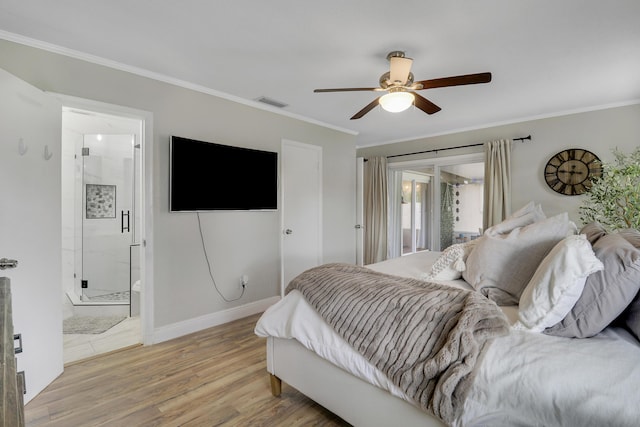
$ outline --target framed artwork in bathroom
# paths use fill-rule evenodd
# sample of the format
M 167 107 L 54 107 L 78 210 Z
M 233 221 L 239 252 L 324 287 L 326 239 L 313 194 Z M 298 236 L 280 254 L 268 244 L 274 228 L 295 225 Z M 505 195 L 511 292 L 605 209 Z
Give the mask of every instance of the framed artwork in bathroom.
M 86 184 L 86 219 L 93 219 L 116 218 L 116 185 Z

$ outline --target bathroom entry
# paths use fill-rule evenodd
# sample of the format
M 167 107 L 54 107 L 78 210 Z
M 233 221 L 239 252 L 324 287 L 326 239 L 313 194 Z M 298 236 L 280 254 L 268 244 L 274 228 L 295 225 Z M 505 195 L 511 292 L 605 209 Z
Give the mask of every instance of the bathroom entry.
M 83 301 L 117 301 L 129 303 L 133 282 L 139 278 L 139 266 L 131 264 L 133 252 L 138 250 L 136 212 L 134 200 L 138 192 L 136 188 L 136 150 L 141 146 L 137 144 L 134 135 L 84 134 L 76 161 L 82 174 L 77 180 L 80 194 L 77 198 L 81 223 L 81 250 L 77 251 L 82 262 L 76 266 L 76 288 Z
M 62 116 L 61 186 L 62 190 L 62 283 L 65 297 L 63 301 L 64 362 L 68 363 L 142 342 L 140 314 L 141 272 L 142 153 L 143 120 L 69 107 L 63 107 Z
M 64 320 L 74 316 L 87 317 L 101 317 L 114 316 L 137 317 L 140 312 L 141 211 L 142 205 L 142 148 L 143 120 L 67 107 L 63 107 L 62 122 L 62 235 L 63 245 L 62 260 L 63 290 L 66 295 L 63 313 Z

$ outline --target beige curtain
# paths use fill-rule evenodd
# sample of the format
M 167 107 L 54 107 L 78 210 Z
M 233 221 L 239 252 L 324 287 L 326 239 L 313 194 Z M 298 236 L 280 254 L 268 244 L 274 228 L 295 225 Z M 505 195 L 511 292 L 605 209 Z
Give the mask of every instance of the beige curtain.
M 385 157 L 372 157 L 365 162 L 363 183 L 364 197 L 364 263 L 365 265 L 385 260 L 387 253 L 387 213 L 388 207 L 387 184 L 387 161 Z
M 484 230 L 500 222 L 511 214 L 511 159 L 512 141 L 508 139 L 506 140 L 498 140 L 485 143 L 485 161 L 483 227 Z

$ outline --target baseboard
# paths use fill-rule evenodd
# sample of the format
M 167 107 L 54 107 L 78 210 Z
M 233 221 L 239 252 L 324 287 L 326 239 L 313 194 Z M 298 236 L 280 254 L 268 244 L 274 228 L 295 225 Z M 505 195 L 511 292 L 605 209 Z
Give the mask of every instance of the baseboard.
M 191 319 L 156 328 L 153 333 L 152 343 L 159 343 L 176 338 L 208 328 L 226 323 L 265 311 L 269 307 L 280 300 L 279 296 L 272 297 L 250 303 L 240 306 Z

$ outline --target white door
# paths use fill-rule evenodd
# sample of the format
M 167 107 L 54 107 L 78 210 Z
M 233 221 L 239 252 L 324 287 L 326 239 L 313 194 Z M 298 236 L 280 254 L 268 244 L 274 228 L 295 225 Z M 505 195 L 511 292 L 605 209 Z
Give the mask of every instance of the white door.
M 289 141 L 283 141 L 281 158 L 282 198 L 282 247 L 281 287 L 282 293 L 292 278 L 309 268 L 322 264 L 322 176 L 321 172 L 322 162 L 322 151 L 321 147 Z
M 25 372 L 26 387 L 25 404 L 63 372 L 61 257 L 61 122 L 62 106 L 58 101 L 0 68 L 0 180 L 2 191 L 0 198 L 0 258 L 17 259 L 17 268 L 0 271 L 0 275 L 11 278 L 14 332 L 22 335 L 23 352 L 17 355 L 17 369 Z
M 363 265 L 364 251 L 364 189 L 363 185 L 364 169 L 364 158 L 358 157 L 356 160 L 356 222 L 355 226 L 356 236 L 356 265 Z

